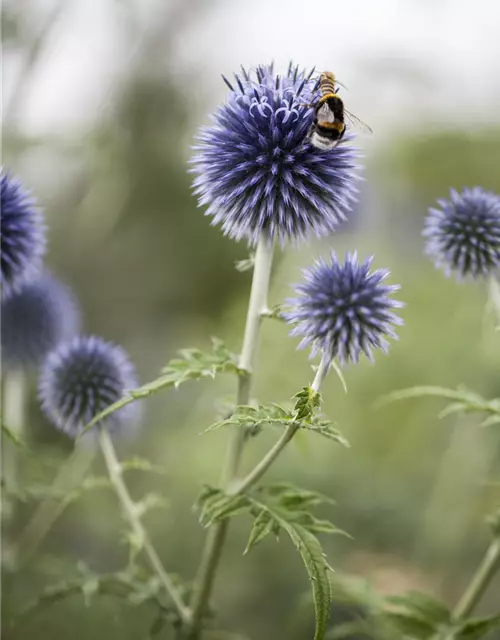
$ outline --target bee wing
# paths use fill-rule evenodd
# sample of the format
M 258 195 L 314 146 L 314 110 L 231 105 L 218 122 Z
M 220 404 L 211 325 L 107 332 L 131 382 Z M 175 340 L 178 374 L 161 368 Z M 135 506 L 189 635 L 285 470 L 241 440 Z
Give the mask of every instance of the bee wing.
M 335 120 L 335 115 L 326 102 L 317 110 L 316 116 L 319 123 L 320 122 L 333 123 Z
M 344 116 L 350 123 L 353 127 L 365 133 L 373 133 L 372 129 L 365 123 L 344 108 Z

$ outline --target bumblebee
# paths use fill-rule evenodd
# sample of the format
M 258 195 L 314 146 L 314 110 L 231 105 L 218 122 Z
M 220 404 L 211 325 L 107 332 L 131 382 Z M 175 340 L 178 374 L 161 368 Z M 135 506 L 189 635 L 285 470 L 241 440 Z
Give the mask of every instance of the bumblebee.
M 344 136 L 346 128 L 346 119 L 352 126 L 367 132 L 372 132 L 371 128 L 346 110 L 342 100 L 338 95 L 336 88 L 337 81 L 334 74 L 330 72 L 322 72 L 319 79 L 319 87 L 320 97 L 317 103 L 309 106 L 315 109 L 315 116 L 314 121 L 308 134 L 311 144 L 317 148 L 325 151 L 333 149 Z

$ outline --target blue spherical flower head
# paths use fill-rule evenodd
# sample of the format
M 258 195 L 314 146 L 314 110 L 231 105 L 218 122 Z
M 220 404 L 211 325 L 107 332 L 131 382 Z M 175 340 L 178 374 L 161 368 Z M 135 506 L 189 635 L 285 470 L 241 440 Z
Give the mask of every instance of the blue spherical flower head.
M 365 353 L 369 360 L 373 360 L 372 349 L 377 348 L 387 351 L 389 345 L 385 337 L 397 338 L 392 326 L 402 324 L 402 320 L 393 313 L 393 309 L 402 307 L 403 303 L 394 300 L 390 297 L 400 286 L 383 284 L 390 272 L 381 269 L 369 272 L 373 258 L 369 258 L 362 263 L 358 262 L 357 253 L 347 254 L 344 264 L 340 263 L 333 251 L 330 264 L 323 259 L 318 260 L 311 268 L 304 270 L 304 282 L 295 287 L 300 297 L 289 300 L 290 308 L 284 315 L 286 320 L 296 325 L 291 331 L 291 335 L 303 336 L 300 347 L 312 346 L 313 356 L 319 349 L 332 359 L 337 358 L 341 364 L 346 364 L 350 361 L 357 362 L 361 353 Z
M 197 154 L 192 160 L 197 177 L 193 183 L 201 205 L 209 205 L 206 214 L 212 217 L 214 224 L 221 224 L 224 233 L 237 240 L 246 239 L 254 245 L 263 231 L 283 243 L 312 235 L 321 236 L 331 233 L 345 218 L 356 195 L 357 152 L 348 143 L 351 137 L 347 134 L 341 144 L 327 152 L 311 146 L 307 135 L 314 119 L 314 110 L 309 106 L 317 97 L 316 83 L 310 75 L 290 65 L 285 76 L 274 75 L 272 66 L 260 66 L 250 74 L 242 68 L 242 76 L 235 75 L 234 87 L 225 79 L 230 89 L 227 101 L 213 114 L 214 125 L 202 128 L 198 136 Z
M 47 357 L 41 372 L 39 383 L 39 396 L 43 410 L 54 426 L 75 439 L 85 427 L 96 415 L 123 396 L 126 391 L 136 387 L 137 383 L 134 367 L 123 349 L 109 343 L 98 337 L 78 337 L 60 346 Z M 124 427 L 132 425 L 138 420 L 137 403 L 131 403 L 107 417 L 101 426 L 105 426 L 112 432 L 122 432 Z
M 1 303 L 1 331 L 2 363 L 8 368 L 26 369 L 41 364 L 44 358 L 62 342 L 68 341 L 78 333 L 80 322 L 80 314 L 76 300 L 68 288 L 46 271 L 41 277 L 29 282 Z
M 438 200 L 439 208 L 430 208 L 423 234 L 427 239 L 426 252 L 434 261 L 449 276 L 453 270 L 459 278 L 470 276 L 475 278 L 490 275 L 500 267 L 500 197 L 479 187 L 465 189 L 460 193 L 454 190 L 450 190 L 450 200 Z
M 42 215 L 36 206 L 35 201 L 25 189 L 19 180 L 9 175 L 2 170 L 0 177 L 0 213 L 1 235 L 0 245 L 1 257 L 1 296 L 3 300 L 19 288 L 38 272 L 45 249 L 45 228 Z

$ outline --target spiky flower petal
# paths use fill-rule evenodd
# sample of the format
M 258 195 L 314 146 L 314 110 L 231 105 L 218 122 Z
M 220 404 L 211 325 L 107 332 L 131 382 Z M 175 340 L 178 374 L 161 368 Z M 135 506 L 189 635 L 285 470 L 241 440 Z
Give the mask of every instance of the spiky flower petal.
M 80 322 L 80 315 L 76 301 L 69 289 L 47 272 L 40 277 L 29 282 L 1 303 L 1 331 L 2 363 L 8 368 L 26 368 L 39 365 L 50 351 L 56 348 L 59 343 L 69 340 L 78 333 Z
M 39 396 L 43 410 L 53 425 L 74 439 L 80 434 L 84 426 L 94 417 L 108 406 L 122 397 L 126 391 L 137 386 L 137 382 L 134 368 L 123 348 L 111 344 L 98 337 L 78 337 L 67 343 L 61 345 L 47 357 L 41 372 L 39 383 Z M 110 415 L 105 421 L 105 426 L 112 431 L 120 431 L 126 426 L 134 423 L 138 418 L 137 403 L 132 403 Z
M 304 282 L 294 287 L 300 297 L 289 300 L 290 309 L 284 314 L 287 321 L 296 325 L 291 331 L 291 335 L 303 336 L 300 347 L 312 346 L 313 354 L 320 350 L 332 359 L 337 358 L 341 364 L 358 361 L 362 351 L 372 361 L 372 349 L 379 348 L 386 352 L 389 346 L 386 337 L 397 338 L 392 325 L 402 325 L 402 320 L 391 311 L 404 305 L 390 298 L 391 294 L 400 288 L 396 285 L 387 285 L 383 283 L 390 271 L 381 269 L 370 272 L 373 257 L 359 264 L 356 253 L 347 255 L 344 264 L 340 263 L 333 251 L 330 263 L 320 258 L 311 268 L 304 270 Z
M 426 252 L 434 261 L 437 267 L 442 268 L 448 276 L 454 271 L 459 278 L 470 276 L 475 278 L 488 276 L 500 267 L 500 196 L 487 191 L 480 187 L 466 188 L 460 193 L 452 188 L 449 200 L 438 200 L 439 208 L 430 208 L 423 233 L 427 239 Z
M 37 274 L 46 245 L 43 217 L 37 208 L 34 198 L 28 193 L 19 180 L 2 171 L 0 177 L 0 215 L 1 237 L 0 243 L 1 259 L 1 298 L 5 299 Z
M 213 114 L 214 125 L 200 129 L 196 153 L 192 161 L 197 178 L 193 181 L 200 205 L 209 205 L 206 214 L 212 217 L 214 224 L 221 224 L 224 233 L 235 239 L 246 239 L 254 245 L 263 231 L 283 243 L 313 235 L 322 236 L 330 233 L 345 219 L 356 194 L 356 152 L 349 143 L 350 135 L 346 135 L 341 144 L 329 151 L 319 150 L 311 145 L 307 136 L 315 113 L 308 105 L 317 97 L 316 84 L 311 75 L 290 65 L 286 76 L 275 75 L 271 65 L 258 67 L 250 74 L 243 68 L 241 76 L 235 75 L 234 87 L 225 80 L 230 89 L 227 101 Z

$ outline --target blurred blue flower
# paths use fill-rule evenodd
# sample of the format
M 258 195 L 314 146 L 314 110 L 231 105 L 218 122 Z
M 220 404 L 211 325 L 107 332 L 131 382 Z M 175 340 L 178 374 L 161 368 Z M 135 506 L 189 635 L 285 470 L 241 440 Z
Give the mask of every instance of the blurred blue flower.
M 382 283 L 390 273 L 386 270 L 376 270 L 370 273 L 370 269 L 373 258 L 369 258 L 362 263 L 358 263 L 357 254 L 347 254 L 344 264 L 340 263 L 333 251 L 330 264 L 323 259 L 317 260 L 311 268 L 304 270 L 304 283 L 294 286 L 300 297 L 288 301 L 291 308 L 284 313 L 285 320 L 296 325 L 291 331 L 291 335 L 304 336 L 299 347 L 312 346 L 313 356 L 320 350 L 332 358 L 337 358 L 341 364 L 358 361 L 362 351 L 372 361 L 372 348 L 380 348 L 387 352 L 388 346 L 385 336 L 397 339 L 391 325 L 402 325 L 402 320 L 391 311 L 404 305 L 390 298 L 391 294 L 399 289 L 399 285 L 386 285 Z
M 56 348 L 59 343 L 69 340 L 78 333 L 80 324 L 80 314 L 76 300 L 69 289 L 47 272 L 44 272 L 42 276 L 29 282 L 1 303 L 1 330 L 2 364 L 8 368 L 26 368 L 39 365 L 50 351 Z
M 426 252 L 433 260 L 436 266 L 443 269 L 448 277 L 453 270 L 459 278 L 470 276 L 474 277 L 487 276 L 500 267 L 500 197 L 479 187 L 466 188 L 460 193 L 452 189 L 449 200 L 442 199 L 438 201 L 440 208 L 430 208 L 423 233 L 427 239 Z
M 25 189 L 20 181 L 1 170 L 0 181 L 0 215 L 1 237 L 0 244 L 1 260 L 1 298 L 5 299 L 36 274 L 40 266 L 46 243 L 45 236 L 45 228 L 41 212 L 37 209 L 35 200 Z
M 227 101 L 213 114 L 214 125 L 201 128 L 195 148 L 197 153 L 192 160 L 197 177 L 193 183 L 201 205 L 209 205 L 206 214 L 213 218 L 213 224 L 221 224 L 224 233 L 237 240 L 244 238 L 254 245 L 263 231 L 282 242 L 301 239 L 311 234 L 322 236 L 330 233 L 346 216 L 356 195 L 357 152 L 348 143 L 351 137 L 347 134 L 341 144 L 328 152 L 312 147 L 307 137 L 315 113 L 307 105 L 317 97 L 316 82 L 312 79 L 312 72 L 308 74 L 290 65 L 285 76 L 275 75 L 271 66 L 258 66 L 255 71 L 249 73 L 243 68 L 241 76 L 235 75 L 235 87 L 224 78 L 230 90 Z
M 89 421 L 105 408 L 122 397 L 126 391 L 137 386 L 135 370 L 123 348 L 111 344 L 96 336 L 75 337 L 72 341 L 61 345 L 47 357 L 42 369 L 39 382 L 39 396 L 43 410 L 55 427 L 75 439 Z M 132 403 L 110 415 L 101 426 L 105 426 L 112 432 L 121 432 L 123 428 L 135 424 L 138 419 L 138 403 Z

